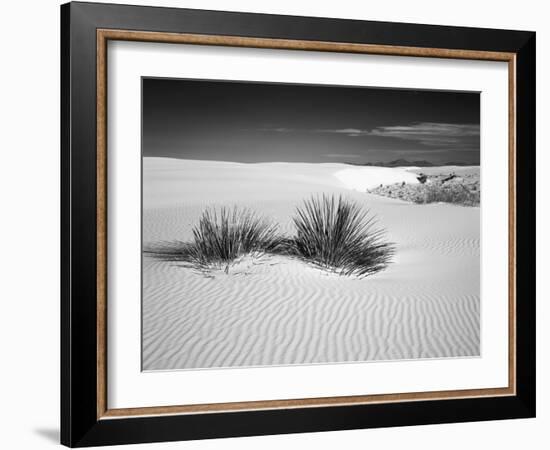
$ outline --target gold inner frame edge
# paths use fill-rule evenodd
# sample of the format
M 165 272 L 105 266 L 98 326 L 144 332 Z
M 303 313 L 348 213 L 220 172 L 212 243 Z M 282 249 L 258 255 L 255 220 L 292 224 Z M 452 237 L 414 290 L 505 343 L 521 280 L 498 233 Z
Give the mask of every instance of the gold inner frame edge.
M 99 29 L 95 32 L 97 37 L 96 58 L 97 158 L 97 206 L 97 272 L 96 276 L 97 288 L 97 420 L 113 419 L 126 417 L 229 412 L 340 406 L 365 404 L 507 396 L 516 395 L 516 192 L 516 145 L 515 141 L 516 119 L 516 53 L 416 47 L 317 41 L 312 41 L 178 33 L 169 33 L 108 29 Z M 109 409 L 107 402 L 107 217 L 107 45 L 109 40 L 240 47 L 386 55 L 496 61 L 508 62 L 509 84 L 508 88 L 509 104 L 508 186 L 509 226 L 508 238 L 509 252 L 509 294 L 508 343 L 509 381 L 507 387 L 478 389 L 402 393 L 255 401 Z

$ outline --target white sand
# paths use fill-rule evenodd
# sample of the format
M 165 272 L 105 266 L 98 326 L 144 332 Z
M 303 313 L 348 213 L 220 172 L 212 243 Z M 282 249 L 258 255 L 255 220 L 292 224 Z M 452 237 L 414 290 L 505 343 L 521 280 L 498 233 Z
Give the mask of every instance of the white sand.
M 399 183 L 418 184 L 417 175 L 402 168 L 393 168 L 366 166 L 364 167 L 357 167 L 347 168 L 336 172 L 334 175 L 347 188 L 362 192 L 372 189 L 381 185 L 385 185 Z
M 192 227 L 205 206 L 236 204 L 251 207 L 280 223 L 283 232 L 291 232 L 291 216 L 296 205 L 313 193 L 343 194 L 370 209 L 388 231 L 388 238 L 397 244 L 395 261 L 385 271 L 363 279 L 341 277 L 323 272 L 302 262 L 282 257 L 246 258 L 228 274 L 219 273 L 210 278 L 172 262 L 161 262 L 145 256 L 143 264 L 143 365 L 145 370 L 300 364 L 423 358 L 478 356 L 480 347 L 479 208 L 440 204 L 418 205 L 356 191 L 347 177 L 342 182 L 342 171 L 360 169 L 341 164 L 307 164 L 285 163 L 248 164 L 154 158 L 145 158 L 143 167 L 144 185 L 143 238 L 145 244 L 169 240 L 190 240 Z M 370 168 L 369 173 L 380 183 L 384 174 L 401 177 L 404 169 Z

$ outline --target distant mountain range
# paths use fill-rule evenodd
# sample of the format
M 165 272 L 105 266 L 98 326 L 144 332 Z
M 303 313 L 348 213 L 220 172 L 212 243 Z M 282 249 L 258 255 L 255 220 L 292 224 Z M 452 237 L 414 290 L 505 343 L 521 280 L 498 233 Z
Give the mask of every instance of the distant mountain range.
M 425 160 L 421 160 L 411 161 L 404 159 L 397 159 L 392 161 L 386 162 L 376 162 L 360 163 L 350 162 L 349 164 L 355 165 L 366 166 L 394 167 L 408 167 L 412 166 L 423 167 L 450 166 L 463 166 L 478 165 L 480 164 L 475 164 L 460 162 L 456 162 L 452 161 L 439 164 L 435 164 Z

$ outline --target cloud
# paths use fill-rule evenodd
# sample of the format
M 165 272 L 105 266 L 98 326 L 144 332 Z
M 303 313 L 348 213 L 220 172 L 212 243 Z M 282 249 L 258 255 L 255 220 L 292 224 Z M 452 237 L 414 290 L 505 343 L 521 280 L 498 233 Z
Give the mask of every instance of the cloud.
M 413 141 L 429 146 L 441 146 L 445 147 L 463 144 L 467 141 L 471 142 L 479 140 L 480 129 L 479 125 L 469 124 L 455 124 L 443 123 L 423 122 L 421 123 L 404 126 L 394 126 L 378 127 L 372 130 L 369 134 L 375 136 L 387 137 Z
M 264 128 L 261 130 L 281 133 L 302 132 L 336 134 L 341 134 L 351 137 L 372 136 L 405 140 L 419 143 L 426 146 L 432 147 L 455 148 L 478 148 L 480 129 L 479 125 L 473 124 L 460 124 L 429 122 L 422 122 L 406 125 L 382 126 L 371 129 L 347 128 L 307 129 L 279 128 Z
M 351 135 L 360 134 L 364 131 L 359 129 L 353 128 L 345 128 L 341 129 L 318 129 L 314 131 L 316 132 L 325 133 L 323 132 L 330 133 L 346 134 Z
M 324 133 L 345 134 L 349 135 L 360 134 L 364 131 L 363 130 L 354 128 L 330 129 L 300 129 L 296 128 L 276 127 L 265 127 L 258 130 L 262 131 L 282 133 L 303 132 L 316 133 Z

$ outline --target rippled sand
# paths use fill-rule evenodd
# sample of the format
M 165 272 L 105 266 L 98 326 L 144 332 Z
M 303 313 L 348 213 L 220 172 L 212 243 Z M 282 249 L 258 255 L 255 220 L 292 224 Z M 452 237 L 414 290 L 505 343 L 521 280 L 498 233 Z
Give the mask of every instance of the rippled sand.
M 300 261 L 283 257 L 245 258 L 227 274 L 217 273 L 206 276 L 172 262 L 163 262 L 144 256 L 143 263 L 143 365 L 145 370 L 159 370 L 348 362 L 405 359 L 478 356 L 480 347 L 479 208 L 438 204 L 418 205 L 351 190 L 334 174 L 350 167 L 342 164 L 292 164 L 288 163 L 248 164 L 144 158 L 144 189 L 143 238 L 145 245 L 171 240 L 189 240 L 192 226 L 205 206 L 236 204 L 248 206 L 280 222 L 283 231 L 291 232 L 290 219 L 295 206 L 312 193 L 341 193 L 371 209 L 388 232 L 388 238 L 396 243 L 397 252 L 393 263 L 385 271 L 363 279 L 337 276 L 317 269 Z

